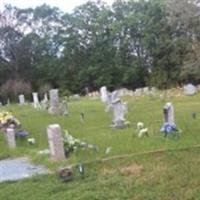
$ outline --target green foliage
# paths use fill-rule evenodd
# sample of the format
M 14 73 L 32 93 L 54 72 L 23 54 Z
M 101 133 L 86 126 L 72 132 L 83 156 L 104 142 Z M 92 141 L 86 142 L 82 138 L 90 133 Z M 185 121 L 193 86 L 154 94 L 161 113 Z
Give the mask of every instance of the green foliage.
M 164 1 L 154 0 L 144 1 L 146 0 L 134 1 L 117 1 L 113 3 L 112 8 L 100 1 L 88 2 L 76 8 L 71 14 L 63 13 L 56 8 L 52 8 L 45 4 L 34 9 L 20 9 L 10 6 L 5 7 L 2 16 L 7 18 L 3 25 L 0 24 L 0 85 L 10 78 L 30 81 L 34 89 L 38 89 L 45 84 L 50 84 L 54 87 L 66 89 L 74 93 L 80 93 L 84 87 L 88 87 L 92 90 L 98 89 L 101 85 L 106 85 L 110 88 L 125 86 L 131 88 L 135 88 L 147 85 L 149 82 L 159 87 L 170 87 L 180 82 L 193 79 L 196 84 L 200 81 L 198 74 L 194 73 L 191 76 L 190 72 L 199 68 L 199 47 L 200 41 L 199 37 L 200 23 L 198 15 L 199 11 L 199 7 L 195 1 L 180 0 L 170 0 Z M 161 80 L 154 76 L 161 75 Z

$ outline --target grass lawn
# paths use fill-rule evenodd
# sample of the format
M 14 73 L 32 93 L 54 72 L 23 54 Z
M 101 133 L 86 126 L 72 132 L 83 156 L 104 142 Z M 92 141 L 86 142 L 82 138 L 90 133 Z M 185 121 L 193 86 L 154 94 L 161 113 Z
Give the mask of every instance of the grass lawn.
M 111 115 L 104 112 L 105 106 L 98 100 L 90 100 L 86 98 L 82 98 L 78 101 L 73 101 L 69 102 L 69 116 L 65 117 L 60 116 L 50 116 L 45 112 L 37 111 L 29 106 L 12 105 L 6 109 L 13 111 L 21 122 L 24 129 L 30 132 L 30 137 L 36 137 L 36 145 L 30 147 L 25 140 L 17 140 L 17 150 L 10 150 L 6 147 L 3 134 L 0 135 L 0 158 L 28 156 L 34 162 L 44 164 L 53 171 L 59 166 L 64 166 L 97 159 L 127 154 L 136 154 L 125 158 L 92 163 L 86 165 L 86 174 L 84 178 L 80 177 L 77 172 L 73 181 L 68 183 L 61 183 L 55 174 L 46 175 L 16 182 L 8 182 L 0 184 L 0 199 L 15 199 L 19 200 L 28 199 L 117 199 L 178 199 L 182 200 L 187 199 L 200 199 L 200 192 L 198 188 L 200 184 L 200 178 L 199 157 L 200 149 L 197 148 L 185 150 L 180 149 L 194 146 L 200 144 L 200 95 L 191 97 L 177 96 L 173 95 L 170 95 L 163 100 L 158 97 L 156 98 L 147 96 L 141 97 L 129 97 L 125 98 L 129 106 L 129 110 L 127 118 L 131 123 L 130 128 L 119 130 L 115 130 L 109 127 L 111 123 Z M 66 128 L 72 135 L 89 143 L 98 145 L 100 151 L 96 152 L 89 150 L 82 150 L 74 153 L 65 161 L 58 163 L 53 163 L 49 161 L 48 156 L 39 155 L 37 151 L 48 148 L 46 129 L 47 125 L 58 122 L 64 131 Z M 170 138 L 165 139 L 159 132 L 160 127 L 163 121 L 162 108 L 167 101 L 171 101 L 175 109 L 175 120 L 178 127 L 182 130 L 181 137 L 177 140 Z M 149 129 L 150 137 L 138 138 L 136 128 L 136 123 L 141 120 Z M 153 153 L 141 155 L 136 155 L 139 153 L 160 150 L 167 150 L 163 152 Z M 85 112 L 85 121 L 81 122 L 80 113 Z M 196 119 L 191 118 L 193 112 L 197 113 Z M 104 153 L 109 146 L 111 150 L 109 154 Z

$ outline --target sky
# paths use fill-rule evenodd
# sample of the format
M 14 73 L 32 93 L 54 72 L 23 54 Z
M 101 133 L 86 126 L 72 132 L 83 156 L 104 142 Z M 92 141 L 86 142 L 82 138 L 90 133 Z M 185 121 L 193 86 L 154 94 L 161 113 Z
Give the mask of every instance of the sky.
M 0 10 L 2 10 L 5 4 L 10 4 L 17 7 L 22 8 L 26 8 L 31 7 L 35 8 L 37 6 L 41 5 L 45 3 L 51 6 L 55 6 L 61 9 L 62 11 L 70 13 L 71 12 L 72 12 L 75 7 L 85 3 L 89 0 L 0 0 Z M 113 0 L 105 0 L 103 1 L 110 5 L 115 1 Z

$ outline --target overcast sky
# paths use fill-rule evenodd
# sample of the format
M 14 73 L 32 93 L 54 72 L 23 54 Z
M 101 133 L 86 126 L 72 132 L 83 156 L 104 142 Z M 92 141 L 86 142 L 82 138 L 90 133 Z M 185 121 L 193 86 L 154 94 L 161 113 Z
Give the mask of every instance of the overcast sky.
M 70 12 L 77 6 L 85 3 L 89 0 L 0 0 L 0 10 L 1 8 L 1 11 L 5 4 L 10 4 L 20 8 L 24 8 L 33 7 L 33 8 L 37 6 L 41 5 L 45 3 L 50 5 L 53 6 L 59 7 L 62 11 L 66 12 Z M 113 0 L 104 0 L 105 3 L 106 1 L 109 5 L 113 3 L 115 1 Z

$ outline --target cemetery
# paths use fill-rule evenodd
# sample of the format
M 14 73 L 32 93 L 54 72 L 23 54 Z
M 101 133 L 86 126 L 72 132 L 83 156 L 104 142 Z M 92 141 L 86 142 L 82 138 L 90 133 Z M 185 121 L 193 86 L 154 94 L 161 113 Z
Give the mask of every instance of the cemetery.
M 199 120 L 200 105 L 199 98 L 199 94 L 189 96 L 182 92 L 181 96 L 177 95 L 177 91 L 172 90 L 164 91 L 155 91 L 153 99 L 151 95 L 145 93 L 140 95 L 136 94 L 132 96 L 124 95 L 119 96 L 117 91 L 110 93 L 107 89 L 104 95 L 99 94 L 97 99 L 92 99 L 88 96 L 83 96 L 78 100 L 68 100 L 67 105 L 68 116 L 56 112 L 62 98 L 63 97 L 59 97 L 59 91 L 57 91 L 55 96 L 51 97 L 49 101 L 53 98 L 56 102 L 54 109 L 55 113 L 49 112 L 49 107 L 45 110 L 41 110 L 25 100 L 24 105 L 20 102 L 15 104 L 5 105 L 1 107 L 1 118 L 2 129 L 0 137 L 0 166 L 1 172 L 0 184 L 2 188 L 6 188 L 11 182 L 13 190 L 18 187 L 32 187 L 38 181 L 45 185 L 52 184 L 49 188 L 59 187 L 58 191 L 58 195 L 62 195 L 60 191 L 67 190 L 63 192 L 70 197 L 71 193 L 69 191 L 75 192 L 77 183 L 85 196 L 93 198 L 97 194 L 99 199 L 109 196 L 111 198 L 118 194 L 122 189 L 125 193 L 121 196 L 125 198 L 136 194 L 125 184 L 132 184 L 139 189 L 142 184 L 147 192 L 142 193 L 142 197 L 159 195 L 159 192 L 167 192 L 165 180 L 177 185 L 184 184 L 193 183 L 193 178 L 200 172 L 197 168 L 198 164 L 192 165 L 198 157 L 200 136 L 198 133 L 200 129 Z M 94 181 L 99 189 L 103 186 L 113 188 L 114 192 L 110 193 L 106 192 L 109 188 L 104 188 L 102 192 L 96 193 L 83 192 L 89 183 L 91 188 Z M 120 108 L 115 114 L 115 102 L 126 102 L 126 115 L 124 116 L 124 110 Z M 37 194 L 37 189 L 34 189 L 36 193 L 29 199 L 39 198 L 37 199 L 49 198 L 48 193 L 44 194 Z M 12 166 L 22 163 L 20 167 L 15 170 L 9 168 L 12 159 L 14 164 Z M 156 193 L 147 191 L 150 183 L 156 189 Z M 22 130 L 28 134 L 17 136 L 17 130 Z M 174 137 L 172 132 L 180 129 L 179 137 Z M 184 172 L 188 167 L 192 170 L 185 175 Z M 178 186 L 169 190 L 174 193 Z M 169 180 L 170 176 L 175 176 L 176 179 Z M 22 168 L 32 163 L 32 167 Z M 174 196 L 182 194 L 181 190 Z M 166 99 L 160 98 L 161 93 Z M 31 195 L 28 191 L 24 196 Z M 5 169 L 5 162 L 9 169 Z M 22 177 L 20 177 L 20 169 L 22 172 Z M 108 183 L 103 182 L 108 178 Z M 172 198 L 172 193 L 167 196 Z M 121 183 L 115 186 L 115 182 Z M 183 157 L 185 161 L 181 164 Z M 108 104 L 107 99 L 111 98 Z M 58 96 L 61 100 L 56 100 Z M 38 99 L 37 104 L 41 104 Z M 81 113 L 85 115 L 81 118 Z M 6 119 L 9 121 L 2 123 Z M 86 185 L 85 181 L 90 181 Z M 118 116 L 120 121 L 116 120 Z M 170 167 L 173 165 L 176 169 Z M 33 169 L 32 173 L 29 169 Z M 3 182 L 6 180 L 10 182 Z
M 23 0 L 0 0 L 0 200 L 146 200 L 200 200 L 200 48 L 200 0 L 70 0 L 66 1 L 36 0 L 27 1 Z

